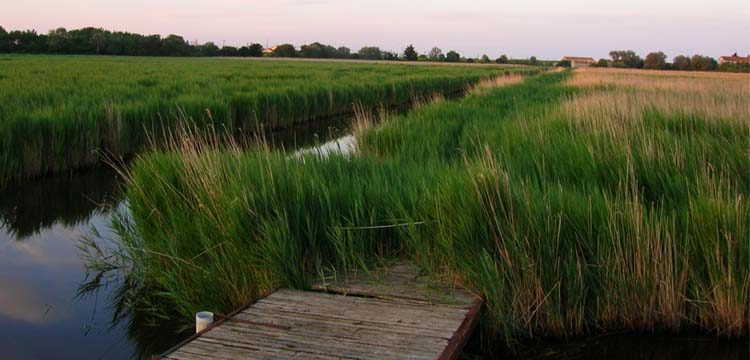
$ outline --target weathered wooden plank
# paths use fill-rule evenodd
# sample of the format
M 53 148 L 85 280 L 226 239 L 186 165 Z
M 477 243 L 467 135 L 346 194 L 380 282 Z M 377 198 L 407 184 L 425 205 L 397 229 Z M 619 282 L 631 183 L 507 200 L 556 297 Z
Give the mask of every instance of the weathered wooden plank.
M 317 301 L 324 301 L 329 300 L 337 302 L 348 302 L 355 303 L 362 302 L 376 304 L 384 304 L 388 306 L 394 306 L 395 303 L 399 308 L 408 308 L 417 311 L 423 311 L 427 309 L 449 313 L 460 313 L 465 312 L 464 310 L 469 308 L 475 298 L 465 304 L 456 305 L 454 304 L 430 303 L 406 299 L 386 299 L 370 297 L 346 296 L 342 301 L 336 296 L 340 294 L 316 293 L 323 296 L 318 296 L 314 293 L 284 289 L 282 289 L 262 300 L 286 299 L 294 299 L 304 301 L 309 301 L 314 298 Z
M 313 320 L 322 323 L 327 323 L 333 326 L 338 326 L 343 331 L 349 330 L 353 331 L 359 328 L 376 330 L 377 331 L 387 331 L 397 336 L 403 336 L 418 335 L 424 337 L 431 337 L 449 340 L 453 335 L 454 331 L 447 329 L 422 329 L 410 327 L 405 327 L 398 324 L 388 324 L 350 319 L 334 319 L 327 315 L 305 314 L 277 310 L 272 313 L 264 310 L 250 309 L 236 316 L 239 318 L 253 320 L 255 316 L 261 316 L 268 322 L 281 325 L 287 325 L 295 320 L 303 321 L 307 319 Z
M 269 298 L 257 303 L 255 308 L 262 308 L 267 306 L 290 307 L 298 308 L 300 312 L 324 311 L 333 310 L 334 314 L 338 313 L 345 314 L 349 311 L 360 313 L 376 312 L 384 309 L 389 311 L 393 317 L 403 321 L 403 316 L 447 323 L 460 322 L 468 309 L 461 309 L 424 305 L 419 307 L 407 306 L 377 299 L 352 297 L 324 294 L 312 294 L 305 296 L 300 293 L 293 296 L 287 295 Z M 385 314 L 378 314 L 383 319 L 390 318 Z
M 253 356 L 257 357 L 260 351 L 245 349 L 231 349 L 231 351 L 224 351 L 221 347 L 214 344 L 208 344 L 200 340 L 196 340 L 189 343 L 179 349 L 170 355 L 170 357 L 185 358 L 183 357 L 196 358 L 201 358 L 210 357 L 215 359 L 234 360 L 234 359 L 247 358 Z
M 417 335 L 401 336 L 393 336 L 382 331 L 358 328 L 348 333 L 331 326 L 321 327 L 295 327 L 289 330 L 283 330 L 271 328 L 257 328 L 250 325 L 239 323 L 227 323 L 221 328 L 227 328 L 237 332 L 251 335 L 266 336 L 289 339 L 300 338 L 311 339 L 320 343 L 331 343 L 335 342 L 350 347 L 376 347 L 392 349 L 396 349 L 400 352 L 410 351 L 434 353 L 436 349 L 441 349 L 448 345 L 448 339 L 425 337 Z
M 328 278 L 315 286 L 319 291 L 308 292 L 280 289 L 242 310 L 232 313 L 229 319 L 198 335 L 165 355 L 168 360 L 191 360 L 214 358 L 226 360 L 243 359 L 398 359 L 418 360 L 435 359 L 456 359 L 475 325 L 482 302 L 479 298 L 464 290 L 448 287 L 421 276 L 419 269 L 410 264 L 401 263 L 375 273 L 351 272 L 341 276 Z
M 359 320 L 390 324 L 396 323 L 405 326 L 430 329 L 437 328 L 457 328 L 463 319 L 463 315 L 456 316 L 437 312 L 432 312 L 428 309 L 401 309 L 397 305 L 380 302 L 370 302 L 369 299 L 335 295 L 321 294 L 325 297 L 311 295 L 309 300 L 290 301 L 283 298 L 265 299 L 252 306 L 256 309 L 283 310 L 292 312 L 328 315 L 332 318 Z M 325 298 L 332 295 L 336 298 Z
M 363 311 L 370 308 L 381 308 L 385 307 L 400 311 L 410 311 L 415 314 L 428 316 L 437 312 L 442 315 L 449 316 L 457 319 L 461 317 L 461 313 L 465 313 L 469 307 L 463 308 L 455 308 L 424 304 L 417 306 L 412 304 L 396 303 L 392 301 L 385 301 L 380 299 L 366 298 L 319 293 L 307 293 L 290 290 L 280 290 L 280 295 L 267 298 L 260 301 L 255 305 L 264 304 L 297 304 L 306 306 L 323 307 L 329 307 L 344 308 L 348 309 L 355 308 Z
M 396 326 L 387 326 L 364 322 L 348 322 L 312 317 L 302 314 L 269 313 L 259 312 L 243 313 L 237 317 L 242 318 L 247 317 L 254 320 L 282 324 L 302 333 L 326 334 L 326 336 L 334 336 L 355 339 L 365 338 L 372 342 L 397 343 L 418 337 L 419 342 L 413 346 L 431 348 L 446 344 L 452 333 L 445 331 L 441 332 L 433 331 L 415 331 L 410 328 L 404 328 Z M 238 326 L 246 324 L 237 323 Z M 229 325 L 235 325 L 231 321 Z
M 425 359 L 434 359 L 439 356 L 441 348 L 430 351 L 418 351 L 414 349 L 396 349 L 388 347 L 351 343 L 339 340 L 324 342 L 314 339 L 275 332 L 248 330 L 239 332 L 228 326 L 222 326 L 214 332 L 204 334 L 201 338 L 205 341 L 214 341 L 224 344 L 242 344 L 246 346 L 258 347 L 262 346 L 266 349 L 276 349 L 290 351 L 296 351 L 318 355 L 334 354 L 350 358 L 363 359 L 379 359 L 394 358 L 418 360 Z
M 453 360 L 458 358 L 462 349 L 466 344 L 471 333 L 477 325 L 479 312 L 481 309 L 483 302 L 481 298 L 476 298 L 473 305 L 466 314 L 461 324 L 458 328 L 453 336 L 449 341 L 448 345 L 444 348 L 439 358 L 441 360 Z
M 197 357 L 203 359 L 207 357 L 222 359 L 278 359 L 301 358 L 310 359 L 310 358 L 330 360 L 337 359 L 353 359 L 349 357 L 315 354 L 308 352 L 291 349 L 276 348 L 267 346 L 264 344 L 254 344 L 246 342 L 230 342 L 210 336 L 201 336 L 168 356 L 171 357 Z

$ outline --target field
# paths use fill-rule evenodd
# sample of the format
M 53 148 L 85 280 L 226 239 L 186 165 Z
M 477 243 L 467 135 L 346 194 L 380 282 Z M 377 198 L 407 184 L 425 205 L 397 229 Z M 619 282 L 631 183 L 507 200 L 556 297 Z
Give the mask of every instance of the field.
M 157 318 L 173 311 L 188 325 L 196 309 L 228 312 L 275 286 L 306 288 L 320 271 L 368 266 L 395 258 L 408 258 L 427 268 L 431 274 L 485 295 L 488 307 L 484 328 L 509 341 L 543 336 L 566 337 L 619 330 L 677 332 L 698 330 L 728 337 L 747 335 L 750 312 L 750 161 L 750 92 L 747 75 L 589 69 L 538 75 L 525 79 L 513 75 L 479 83 L 465 99 L 453 101 L 434 98 L 406 115 L 381 114 L 377 122 L 367 111 L 360 114 L 356 128 L 358 150 L 355 156 L 307 157 L 303 160 L 264 148 L 243 149 L 209 136 L 182 131 L 169 148 L 138 157 L 126 175 L 128 209 L 114 222 L 124 241 L 118 256 L 91 262 L 100 268 L 121 267 L 132 285 L 120 295 L 130 309 L 144 309 Z
M 470 83 L 504 72 L 497 67 L 448 67 L 288 61 L 255 61 L 199 59 L 63 56 L 19 56 L 5 55 L 0 58 L 0 183 L 97 164 L 103 155 L 126 156 L 134 153 L 150 142 L 145 134 L 158 135 L 171 130 L 177 119 L 190 119 L 201 128 L 211 126 L 236 134 L 246 134 L 260 128 L 284 128 L 296 122 L 303 122 L 350 113 L 355 102 L 365 107 L 403 105 L 418 97 L 439 93 L 448 95 L 460 92 Z

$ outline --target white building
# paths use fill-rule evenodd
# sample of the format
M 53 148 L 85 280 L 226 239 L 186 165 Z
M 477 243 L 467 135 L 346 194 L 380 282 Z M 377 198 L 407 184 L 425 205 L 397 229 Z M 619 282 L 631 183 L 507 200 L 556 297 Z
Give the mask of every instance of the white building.
M 569 61 L 571 64 L 571 68 L 583 67 L 587 67 L 595 63 L 595 59 L 588 57 L 578 57 L 566 56 L 561 60 L 565 61 Z
M 726 63 L 734 64 L 745 63 L 750 63 L 750 56 L 744 57 L 740 56 L 736 53 L 731 56 L 721 56 L 718 61 L 719 65 Z

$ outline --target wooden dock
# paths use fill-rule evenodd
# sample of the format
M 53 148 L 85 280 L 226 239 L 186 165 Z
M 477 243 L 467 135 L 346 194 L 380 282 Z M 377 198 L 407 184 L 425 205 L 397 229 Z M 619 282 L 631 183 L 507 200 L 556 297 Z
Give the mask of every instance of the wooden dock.
M 163 359 L 188 360 L 211 358 L 216 359 L 456 359 L 475 326 L 482 303 L 481 299 L 465 291 L 431 283 L 425 277 L 419 276 L 419 270 L 414 266 L 402 263 L 369 274 L 353 273 L 336 278 L 331 277 L 314 286 L 314 291 L 278 290 L 237 312 L 162 355 Z

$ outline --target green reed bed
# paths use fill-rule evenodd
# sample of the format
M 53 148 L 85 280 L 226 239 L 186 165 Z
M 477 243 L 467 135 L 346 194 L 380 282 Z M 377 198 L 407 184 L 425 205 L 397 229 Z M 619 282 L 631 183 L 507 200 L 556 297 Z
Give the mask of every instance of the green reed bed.
M 134 309 L 148 307 L 156 315 L 175 309 L 180 316 L 170 320 L 188 324 L 196 310 L 228 311 L 279 285 L 305 289 L 319 271 L 369 266 L 379 259 L 400 257 L 414 260 L 436 275 L 484 295 L 487 305 L 486 327 L 508 340 L 541 336 L 567 337 L 612 330 L 675 331 L 699 329 L 723 336 L 747 335 L 750 304 L 750 214 L 747 152 L 750 115 L 743 111 L 705 118 L 690 112 L 675 113 L 646 93 L 638 107 L 620 105 L 637 90 L 624 86 L 576 86 L 578 74 L 558 73 L 532 77 L 520 84 L 479 91 L 459 101 L 441 101 L 419 107 L 406 116 L 391 116 L 376 125 L 363 118 L 357 130 L 359 150 L 355 157 L 298 158 L 262 149 L 242 151 L 230 145 L 213 146 L 210 140 L 187 136 L 169 150 L 138 157 L 128 175 L 127 201 L 130 211 L 115 221 L 125 241 L 121 259 L 130 266 L 126 273 L 137 285 Z M 749 93 L 705 100 L 727 105 L 748 99 Z
M 284 128 L 296 123 L 350 113 L 354 102 L 368 107 L 406 104 L 414 98 L 435 93 L 450 94 L 461 92 L 468 84 L 504 72 L 498 68 L 449 67 L 310 62 L 229 60 L 225 59 L 194 59 L 64 56 L 8 56 L 0 56 L 0 182 L 14 180 L 96 164 L 103 154 L 119 156 L 132 154 L 150 142 L 145 133 L 160 134 L 172 128 L 177 118 L 190 118 L 197 124 L 224 128 L 238 134 L 246 134 L 260 128 Z

